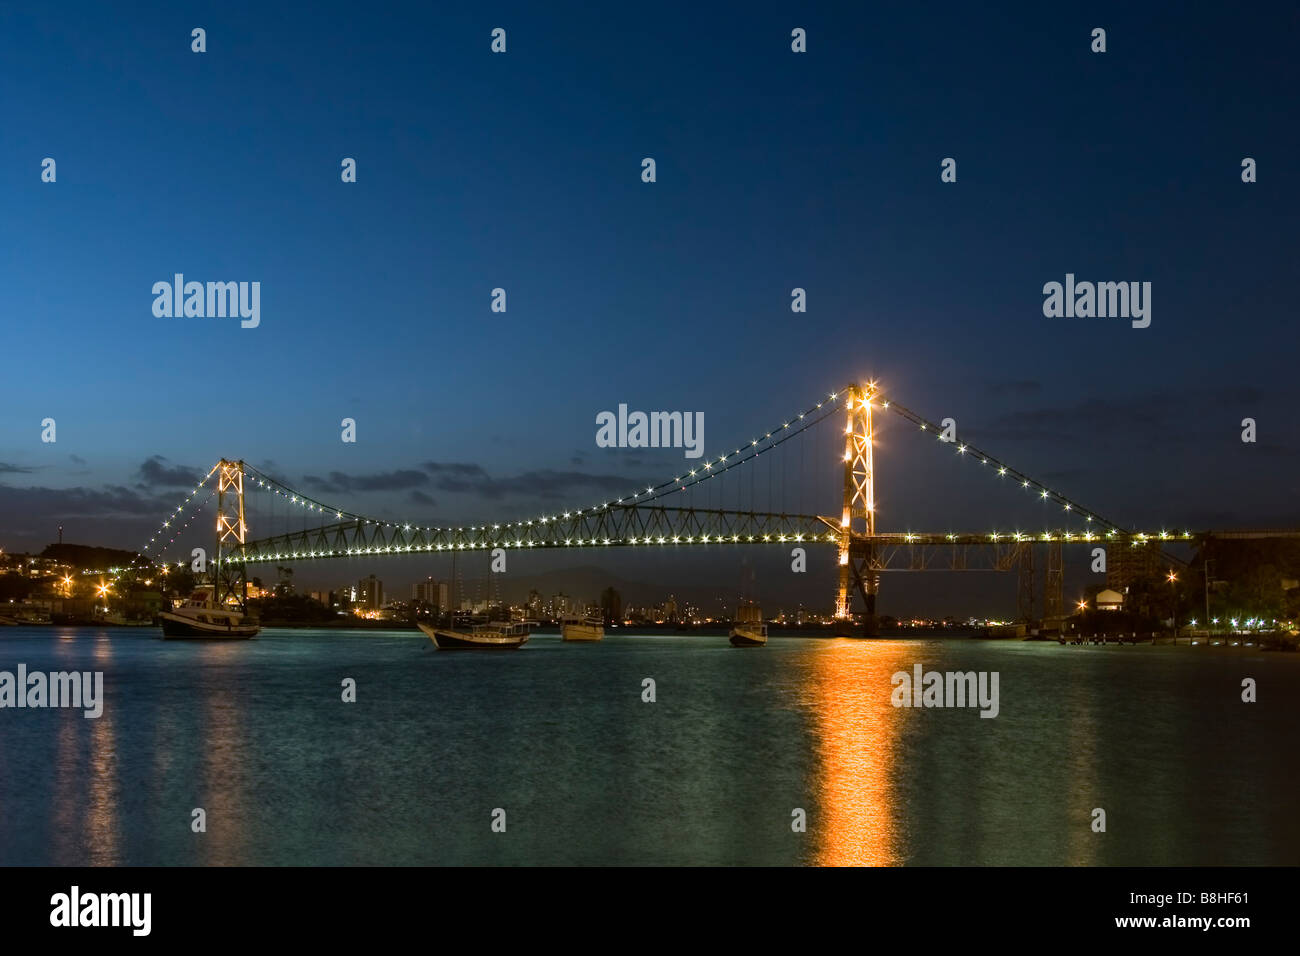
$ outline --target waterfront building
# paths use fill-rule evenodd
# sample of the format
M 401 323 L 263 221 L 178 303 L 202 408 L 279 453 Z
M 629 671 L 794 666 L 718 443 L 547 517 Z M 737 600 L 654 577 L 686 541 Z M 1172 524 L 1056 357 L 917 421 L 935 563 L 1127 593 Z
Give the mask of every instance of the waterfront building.
M 1139 581 L 1156 578 L 1163 578 L 1163 567 L 1160 548 L 1157 542 L 1148 542 L 1136 546 L 1124 544 L 1114 545 L 1106 549 L 1106 587 L 1123 595 L 1130 586 Z

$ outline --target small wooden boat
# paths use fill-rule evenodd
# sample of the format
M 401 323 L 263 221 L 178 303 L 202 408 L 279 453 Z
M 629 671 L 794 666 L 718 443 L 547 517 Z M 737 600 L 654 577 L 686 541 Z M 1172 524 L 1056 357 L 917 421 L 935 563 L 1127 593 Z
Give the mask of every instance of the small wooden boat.
M 734 646 L 764 646 L 767 642 L 767 624 L 736 624 L 730 631 L 730 643 Z
M 563 619 L 561 625 L 562 641 L 589 642 L 600 641 L 604 635 L 604 621 L 600 618 L 571 616 Z
M 210 592 L 201 590 L 193 593 L 190 598 L 177 608 L 160 612 L 158 616 L 164 639 L 216 639 L 231 640 L 250 639 L 260 632 L 260 624 L 247 618 L 244 613 L 235 608 L 217 606 L 211 601 Z
M 730 632 L 730 643 L 734 646 L 764 646 L 767 642 L 767 626 L 762 620 L 760 608 L 753 605 L 745 605 L 738 609 L 737 620 Z
M 418 626 L 433 642 L 438 649 L 480 649 L 515 650 L 527 643 L 529 636 L 527 625 L 521 622 L 495 622 L 464 627 L 449 626 L 445 627 L 429 625 L 421 622 Z

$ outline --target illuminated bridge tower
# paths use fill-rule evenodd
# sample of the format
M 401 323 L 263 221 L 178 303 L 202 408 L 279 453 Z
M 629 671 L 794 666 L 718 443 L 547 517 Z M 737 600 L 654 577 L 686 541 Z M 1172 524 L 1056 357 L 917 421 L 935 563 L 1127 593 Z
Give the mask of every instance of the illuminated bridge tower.
M 241 610 L 246 610 L 247 586 L 246 565 L 241 561 L 225 561 L 226 555 L 242 552 L 246 537 L 243 480 L 244 476 L 243 461 L 222 460 L 218 464 L 219 479 L 218 485 L 216 531 L 216 549 L 213 557 L 212 578 L 215 585 L 213 599 L 217 607 L 229 603 L 237 603 Z
M 852 385 L 848 389 L 844 460 L 844 499 L 840 525 L 838 590 L 835 611 L 837 634 L 852 634 L 851 604 L 852 596 L 851 587 L 855 587 L 865 603 L 867 636 L 874 636 L 877 632 L 876 607 L 879 573 L 874 568 L 874 492 L 872 404 L 876 388 L 874 382 L 864 386 Z

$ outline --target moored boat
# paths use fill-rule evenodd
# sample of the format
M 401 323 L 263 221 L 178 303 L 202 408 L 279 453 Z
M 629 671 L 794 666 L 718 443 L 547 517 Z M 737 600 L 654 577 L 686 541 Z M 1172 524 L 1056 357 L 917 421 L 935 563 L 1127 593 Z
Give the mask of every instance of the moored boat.
M 734 646 L 764 646 L 767 642 L 767 624 L 736 624 L 730 631 L 730 643 Z
M 433 642 L 438 649 L 484 649 L 513 650 L 522 647 L 529 639 L 528 626 L 521 622 L 496 622 L 467 626 L 435 626 L 421 622 L 418 626 Z
M 159 613 L 158 618 L 162 628 L 164 639 L 220 639 L 231 640 L 250 639 L 260 632 L 260 624 L 249 620 L 245 614 L 237 609 L 217 606 L 211 601 L 210 592 L 201 590 L 193 593 L 190 598 L 179 606 Z
M 604 623 L 602 619 L 597 617 L 585 617 L 572 616 L 562 619 L 561 626 L 562 641 L 589 642 L 600 641 L 604 635 Z
M 767 625 L 763 622 L 760 609 L 754 605 L 743 605 L 738 609 L 737 620 L 730 632 L 730 643 L 734 646 L 764 646 L 767 642 Z

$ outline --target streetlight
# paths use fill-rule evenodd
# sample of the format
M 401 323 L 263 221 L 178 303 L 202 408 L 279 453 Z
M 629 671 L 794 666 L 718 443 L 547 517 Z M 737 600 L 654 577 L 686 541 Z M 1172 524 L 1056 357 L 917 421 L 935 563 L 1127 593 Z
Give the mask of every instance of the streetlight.
M 1173 642 L 1176 646 L 1177 640 L 1177 606 L 1176 587 L 1177 575 L 1172 569 L 1168 573 L 1167 579 L 1171 585 L 1171 606 L 1172 612 Z

